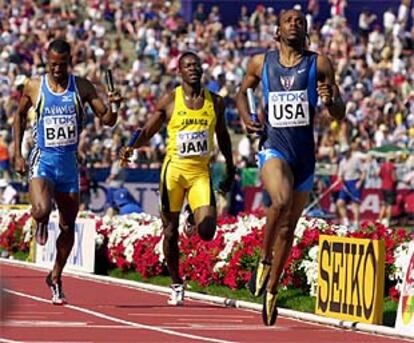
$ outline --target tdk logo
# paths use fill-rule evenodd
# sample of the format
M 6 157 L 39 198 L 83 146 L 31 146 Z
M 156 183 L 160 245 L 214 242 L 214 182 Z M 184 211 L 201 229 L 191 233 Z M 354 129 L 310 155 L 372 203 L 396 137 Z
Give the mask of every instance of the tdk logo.
M 288 92 L 277 92 L 277 94 L 271 94 L 271 99 L 274 103 L 279 101 L 284 102 L 298 102 L 307 101 L 307 97 L 305 92 L 294 92 L 296 93 Z

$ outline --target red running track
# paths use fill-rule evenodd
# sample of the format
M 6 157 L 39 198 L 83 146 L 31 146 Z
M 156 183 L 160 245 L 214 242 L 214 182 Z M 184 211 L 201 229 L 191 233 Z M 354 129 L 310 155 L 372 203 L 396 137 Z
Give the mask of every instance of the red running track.
M 229 308 L 199 301 L 187 300 L 184 307 L 172 307 L 167 304 L 167 295 L 110 284 L 87 280 L 69 276 L 64 277 L 64 289 L 70 304 L 63 306 L 55 306 L 50 303 L 50 293 L 44 282 L 46 272 L 18 266 L 14 266 L 0 262 L 0 273 L 6 296 L 11 304 L 6 310 L 0 330 L 0 342 L 53 342 L 57 343 L 70 342 L 174 342 L 178 343 L 199 342 L 215 342 L 220 343 L 241 342 L 301 342 L 373 342 L 377 343 L 390 342 L 403 342 L 404 340 L 347 331 L 279 317 L 275 327 L 262 326 L 260 313 L 241 309 Z

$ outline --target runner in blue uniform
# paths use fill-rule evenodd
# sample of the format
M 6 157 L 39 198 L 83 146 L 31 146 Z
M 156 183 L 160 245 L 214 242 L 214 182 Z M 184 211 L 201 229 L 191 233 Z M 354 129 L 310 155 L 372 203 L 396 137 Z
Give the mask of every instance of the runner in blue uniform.
M 26 171 L 26 163 L 21 153 L 21 145 L 24 131 L 26 126 L 29 109 L 33 107 L 35 111 L 35 121 L 32 132 L 34 143 L 29 159 L 29 194 L 32 207 L 30 212 L 36 223 L 36 231 L 35 238 L 39 244 L 44 245 L 47 240 L 47 227 L 54 200 L 59 211 L 59 226 L 61 231 L 56 243 L 57 255 L 53 269 L 47 277 L 46 281 L 52 292 L 52 303 L 57 304 L 63 304 L 65 300 L 62 288 L 61 275 L 74 242 L 74 232 L 75 222 L 79 207 L 79 173 L 77 161 L 77 150 L 84 117 L 84 105 L 89 104 L 94 113 L 98 116 L 103 124 L 113 126 L 117 120 L 117 113 L 112 111 L 97 94 L 95 87 L 86 79 L 75 76 L 69 73 L 69 69 L 71 57 L 71 49 L 69 44 L 62 40 L 54 40 L 49 45 L 47 53 L 47 60 L 48 72 L 40 77 L 29 80 L 24 89 L 14 121 L 15 171 L 23 175 Z M 110 102 L 118 103 L 122 100 L 117 92 L 107 94 Z
M 313 184 L 315 161 L 313 130 L 313 122 L 318 96 L 327 108 L 331 116 L 339 120 L 345 117 L 345 107 L 336 84 L 333 66 L 328 58 L 306 50 L 307 29 L 305 16 L 297 10 L 289 10 L 281 14 L 275 38 L 279 45 L 278 50 L 272 50 L 252 57 L 237 96 L 237 107 L 247 130 L 254 133 L 262 132 L 259 160 L 262 182 L 271 202 L 266 215 L 266 231 L 259 263 L 256 268 L 249 283 L 250 290 L 257 296 L 264 293 L 262 318 L 265 325 L 274 325 L 277 316 L 276 299 L 279 280 L 291 248 L 296 224 L 308 200 Z M 249 113 L 246 93 L 248 88 L 256 88 L 261 81 L 263 89 L 265 116 L 261 123 L 254 122 Z

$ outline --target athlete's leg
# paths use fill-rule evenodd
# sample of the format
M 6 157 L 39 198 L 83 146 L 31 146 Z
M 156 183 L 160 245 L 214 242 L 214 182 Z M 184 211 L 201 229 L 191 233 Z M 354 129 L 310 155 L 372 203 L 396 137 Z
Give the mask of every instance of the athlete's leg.
M 56 243 L 56 247 L 57 253 L 55 263 L 52 272 L 52 280 L 55 281 L 61 279 L 62 272 L 72 249 L 74 241 L 74 235 L 75 223 L 79 208 L 79 193 L 70 193 L 56 192 L 55 197 L 59 212 L 59 223 L 60 233 Z
M 45 244 L 47 239 L 47 230 L 48 226 L 49 218 L 52 208 L 54 194 L 53 185 L 48 179 L 36 177 L 31 179 L 29 187 L 29 194 L 31 205 L 31 214 L 33 218 L 36 222 L 36 241 L 40 244 Z
M 213 206 L 203 206 L 198 208 L 194 211 L 195 221 L 197 231 L 201 239 L 205 241 L 209 241 L 213 239 L 216 231 L 216 218 L 217 220 L 216 208 Z
M 305 206 L 309 200 L 309 192 L 298 192 L 294 191 L 291 206 L 288 217 L 283 221 L 278 229 L 273 251 L 274 252 L 271 272 L 269 281 L 267 287 L 268 291 L 274 295 L 277 291 L 277 287 L 286 262 L 290 252 L 294 237 L 294 233 L 296 226 Z
M 173 284 L 181 284 L 183 283 L 182 279 L 179 274 L 179 253 L 178 242 L 179 234 L 178 230 L 179 222 L 179 212 L 170 212 L 168 213 L 161 213 L 161 216 L 163 224 L 164 239 L 163 242 L 163 250 L 170 276 Z
M 217 216 L 216 203 L 211 181 L 210 174 L 206 171 L 201 173 L 196 177 L 191 179 L 190 186 L 188 193 L 188 201 L 191 208 L 194 212 L 194 214 L 196 229 L 201 239 L 205 241 L 209 241 L 213 239 L 216 231 L 216 222 Z
M 269 196 L 271 203 L 266 212 L 266 228 L 262 251 L 261 254 L 261 260 L 269 263 L 272 261 L 274 244 L 279 227 L 287 220 L 292 199 L 293 187 L 293 177 L 291 169 L 285 161 L 275 158 L 273 158 L 266 161 L 261 171 L 261 175 L 264 187 Z
M 182 284 L 183 282 L 179 274 L 179 253 L 178 242 L 179 234 L 178 230 L 179 224 L 179 216 L 184 200 L 185 194 L 185 190 L 183 186 L 180 182 L 180 171 L 173 167 L 168 160 L 164 162 L 161 172 L 160 195 L 161 218 L 163 223 L 163 231 L 164 235 L 163 246 L 163 250 L 167 265 L 173 284 Z

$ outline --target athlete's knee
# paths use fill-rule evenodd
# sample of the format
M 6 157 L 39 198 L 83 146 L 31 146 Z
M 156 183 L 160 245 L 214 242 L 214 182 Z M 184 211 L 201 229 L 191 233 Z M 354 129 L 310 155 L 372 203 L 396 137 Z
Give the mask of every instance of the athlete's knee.
M 282 226 L 279 230 L 279 234 L 278 232 L 279 238 L 280 238 L 285 241 L 288 241 L 294 238 L 294 232 L 295 228 L 290 225 L 282 225 Z
M 42 222 L 46 222 L 48 219 L 51 212 L 51 208 L 48 204 L 41 202 L 37 203 L 33 203 L 32 205 L 31 212 L 32 217 L 37 221 Z
M 74 234 L 74 229 L 71 229 L 63 225 L 64 226 L 60 225 L 59 224 L 60 232 L 58 240 L 58 245 L 68 247 L 72 247 L 74 243 L 75 233 Z
M 205 241 L 211 241 L 214 237 L 216 230 L 216 218 L 213 216 L 205 216 L 197 226 L 198 232 L 201 239 Z
M 270 194 L 271 203 L 269 207 L 270 210 L 280 212 L 287 212 L 290 206 L 291 199 L 289 194 L 282 193 L 278 192 L 279 193 Z
M 171 223 L 168 223 L 164 228 L 164 240 L 167 242 L 173 242 L 178 241 L 179 234 L 178 231 L 178 227 L 177 227 Z

